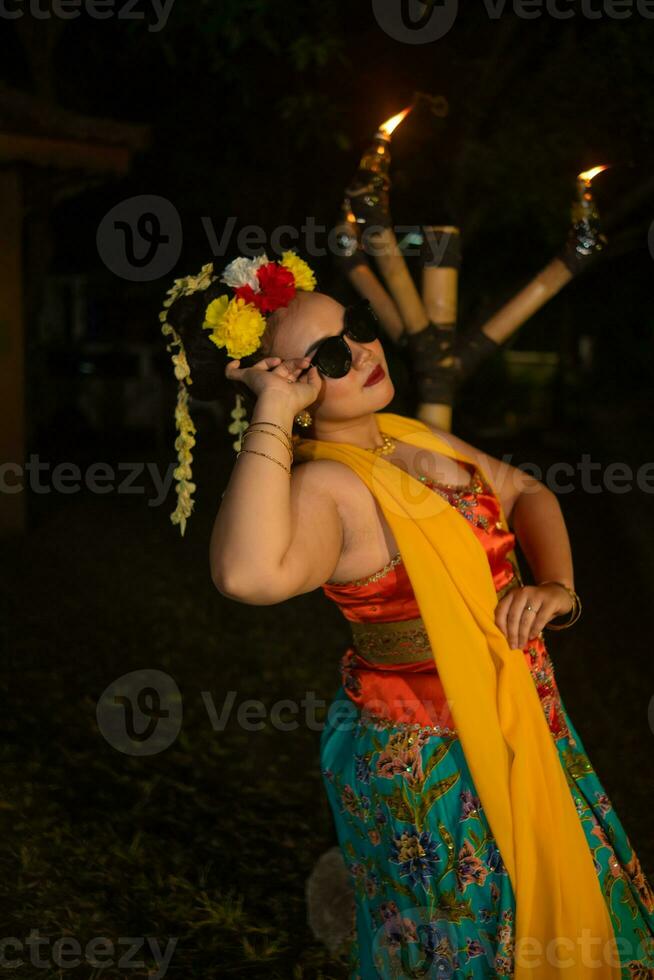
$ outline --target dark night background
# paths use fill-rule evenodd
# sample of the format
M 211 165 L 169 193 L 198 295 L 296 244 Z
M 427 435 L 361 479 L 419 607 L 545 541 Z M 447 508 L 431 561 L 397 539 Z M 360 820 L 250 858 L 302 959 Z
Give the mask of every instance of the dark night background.
M 163 474 L 175 458 L 172 414 L 176 387 L 157 321 L 166 288 L 213 258 L 201 219 L 210 217 L 218 233 L 232 215 L 237 223 L 221 262 L 237 256 L 236 233 L 247 224 L 261 225 L 267 238 L 279 225 L 332 225 L 357 160 L 380 122 L 423 93 L 420 105 L 393 137 L 393 216 L 396 223 L 457 222 L 463 231 L 460 325 L 480 324 L 552 258 L 566 237 L 576 173 L 599 163 L 612 165 L 593 185 L 610 242 L 605 256 L 554 298 L 466 383 L 456 404 L 453 432 L 512 463 L 578 462 L 584 452 L 603 467 L 618 460 L 635 469 L 652 460 L 654 341 L 653 262 L 647 236 L 654 217 L 654 23 L 639 16 L 557 19 L 490 18 L 481 3 L 465 5 L 448 34 L 432 44 L 406 45 L 386 35 L 368 3 L 177 0 L 160 32 L 148 6 L 144 20 L 0 18 L 0 133 L 94 141 L 93 119 L 141 127 L 124 177 L 18 164 L 25 191 L 24 250 L 26 455 L 49 464 L 149 463 Z M 26 528 L 2 539 L 3 761 L 0 934 L 25 936 L 32 927 L 51 937 L 178 936 L 168 977 L 344 977 L 306 925 L 304 882 L 318 856 L 336 842 L 318 770 L 318 734 L 301 724 L 294 732 L 245 732 L 232 717 L 224 732 L 213 732 L 200 693 L 210 690 L 218 707 L 231 689 L 237 699 L 330 698 L 338 685 L 337 660 L 350 635 L 340 614 L 319 591 L 259 610 L 224 599 L 210 583 L 208 536 L 234 458 L 227 428 L 233 396 L 226 384 L 215 405 L 196 405 L 196 508 L 183 539 L 169 521 L 175 491 L 159 506 L 147 470 L 139 479 L 142 493 L 25 492 Z M 548 639 L 563 699 L 648 876 L 654 875 L 650 701 L 654 694 L 650 613 L 654 596 L 652 495 L 642 490 L 589 493 L 578 482 L 559 498 L 570 534 L 583 613 L 578 625 Z M 140 759 L 116 752 L 99 735 L 94 708 L 103 690 L 119 675 L 145 667 L 170 673 L 182 690 L 185 720 L 178 740 L 162 754 Z M 184 233 L 176 267 L 152 281 L 127 281 L 109 270 L 98 253 L 95 234 L 106 212 L 136 195 L 161 195 L 177 209 Z M 398 396 L 389 409 L 409 414 L 415 406 L 403 351 L 386 344 Z M 329 257 L 311 258 L 301 239 L 293 243 L 318 272 L 319 288 L 345 300 L 353 297 Z M 530 372 L 521 366 L 520 351 L 541 352 Z M 446 99 L 447 115 L 435 114 L 428 96 Z

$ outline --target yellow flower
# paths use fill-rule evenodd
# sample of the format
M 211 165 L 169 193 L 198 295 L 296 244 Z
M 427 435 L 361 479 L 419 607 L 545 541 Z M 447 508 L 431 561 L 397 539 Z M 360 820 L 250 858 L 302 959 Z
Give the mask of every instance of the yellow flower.
M 212 301 L 207 307 L 205 313 L 205 320 L 202 327 L 218 327 L 226 313 L 230 300 L 226 294 L 223 295 Z
M 191 460 L 190 450 L 195 444 L 195 440 L 192 435 L 182 432 L 175 441 L 174 446 L 177 451 L 180 462 L 187 462 Z
M 312 291 L 315 289 L 316 283 L 315 275 L 307 263 L 291 251 L 286 251 L 282 253 L 282 259 L 280 264 L 289 270 L 294 275 L 296 288 L 301 290 Z
M 177 380 L 182 380 L 190 375 L 190 371 L 184 350 L 180 350 L 180 352 L 172 357 L 172 361 L 174 365 L 174 373 Z
M 174 469 L 173 475 L 176 480 L 191 480 L 192 475 L 192 471 L 190 463 L 182 463 Z
M 217 347 L 226 347 L 229 357 L 239 359 L 253 352 L 258 348 L 261 337 L 265 329 L 266 321 L 254 304 L 246 303 L 240 296 L 228 301 L 226 296 L 221 296 L 207 307 L 203 326 L 212 331 L 210 338 Z

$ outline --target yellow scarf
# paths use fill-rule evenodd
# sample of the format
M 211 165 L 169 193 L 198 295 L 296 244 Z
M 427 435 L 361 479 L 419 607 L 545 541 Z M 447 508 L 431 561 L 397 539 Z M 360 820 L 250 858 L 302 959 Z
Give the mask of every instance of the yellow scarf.
M 393 532 L 416 597 L 468 765 L 513 888 L 516 904 L 515 979 L 520 980 L 567 976 L 576 980 L 619 980 L 620 973 L 613 929 L 586 837 L 532 678 L 523 653 L 511 647 L 494 620 L 497 597 L 486 552 L 465 518 L 442 497 L 381 456 L 349 444 L 299 438 L 295 442 L 296 461 L 330 458 L 350 466 L 371 491 Z M 387 412 L 375 414 L 381 431 L 409 445 L 470 462 L 418 420 Z

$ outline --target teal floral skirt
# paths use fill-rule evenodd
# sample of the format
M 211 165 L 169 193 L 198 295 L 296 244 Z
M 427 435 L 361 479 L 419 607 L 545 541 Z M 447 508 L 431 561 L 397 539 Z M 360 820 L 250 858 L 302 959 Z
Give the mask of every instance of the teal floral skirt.
M 512 886 L 477 793 L 460 743 L 455 734 L 363 715 L 340 685 L 321 736 L 321 768 L 339 842 L 354 890 L 355 914 L 349 946 L 350 980 L 426 977 L 487 978 L 513 976 L 515 901 Z M 618 941 L 623 978 L 654 980 L 654 896 L 627 836 L 593 768 L 561 700 L 556 707 L 564 734 L 554 738 L 579 814 Z

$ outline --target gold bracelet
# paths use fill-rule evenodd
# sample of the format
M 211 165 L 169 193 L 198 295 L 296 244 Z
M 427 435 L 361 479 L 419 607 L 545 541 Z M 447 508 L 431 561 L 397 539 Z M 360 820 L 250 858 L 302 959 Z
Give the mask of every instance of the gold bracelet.
M 242 436 L 241 442 L 243 442 L 247 436 L 253 432 L 259 432 L 262 434 L 267 434 L 275 438 L 286 448 L 289 453 L 290 459 L 292 462 L 294 457 L 292 448 L 285 441 L 281 436 L 263 429 L 260 430 L 248 428 Z
M 293 449 L 291 441 L 286 433 L 286 429 L 282 429 L 281 425 L 276 427 L 284 433 L 284 439 L 275 432 L 270 432 L 266 429 L 256 429 L 255 425 L 265 425 L 265 422 L 252 422 L 247 428 L 244 433 L 244 437 L 249 432 L 268 432 L 268 435 L 274 436 L 282 442 L 291 450 Z
M 236 456 L 237 460 L 242 453 L 250 453 L 258 455 L 263 456 L 277 463 L 290 477 L 291 475 L 291 470 L 286 468 L 282 462 L 271 456 L 265 453 L 255 450 L 241 449 Z
M 277 428 L 284 433 L 290 444 L 291 442 L 291 437 L 289 432 L 285 428 L 278 424 L 273 422 L 262 420 L 257 420 L 249 424 L 248 429 L 255 425 L 271 425 Z
M 559 585 L 565 589 L 571 597 L 573 604 L 570 613 L 571 618 L 568 622 L 561 624 L 545 624 L 545 628 L 556 630 L 566 629 L 578 621 L 580 617 L 582 609 L 581 601 L 576 591 L 570 588 L 561 582 L 552 580 L 538 583 L 538 585 L 555 584 Z

